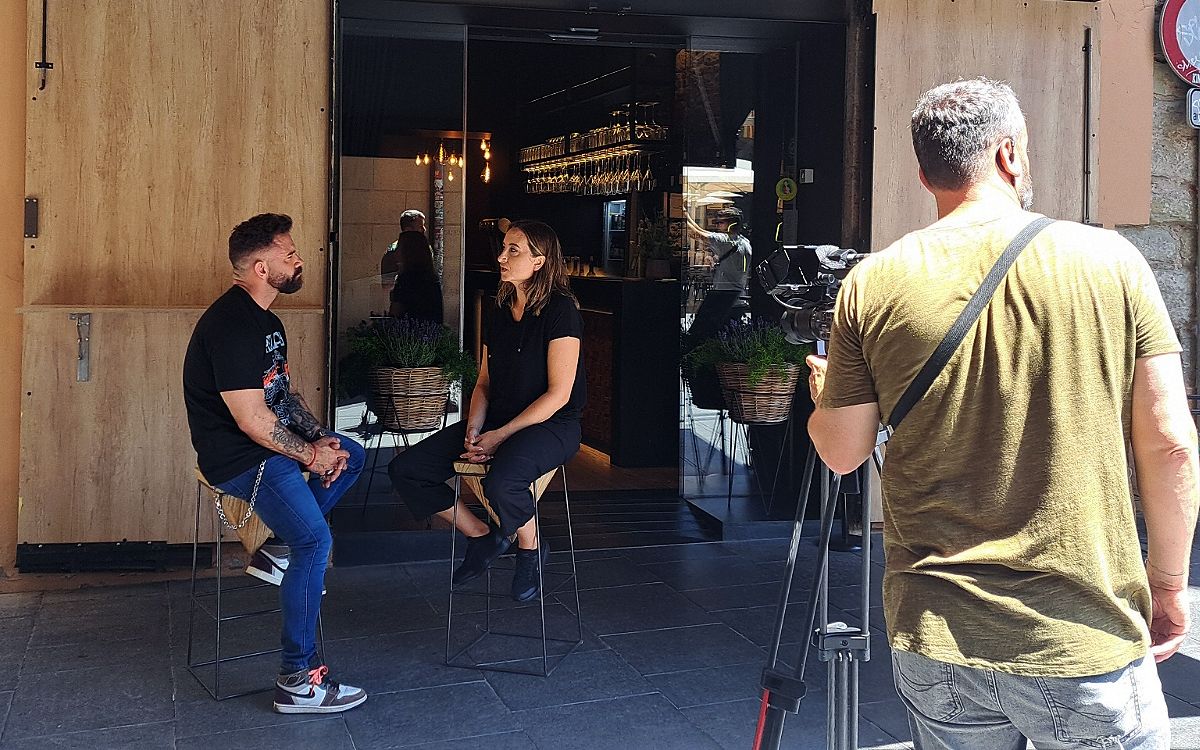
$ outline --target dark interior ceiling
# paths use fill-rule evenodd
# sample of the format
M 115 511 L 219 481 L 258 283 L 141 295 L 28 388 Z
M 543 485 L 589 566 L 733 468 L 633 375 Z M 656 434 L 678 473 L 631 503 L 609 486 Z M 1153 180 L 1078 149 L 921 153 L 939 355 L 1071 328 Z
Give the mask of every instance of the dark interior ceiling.
M 553 134 L 607 123 L 608 110 L 619 102 L 597 97 L 580 105 L 577 98 L 587 97 L 586 82 L 596 81 L 596 90 L 611 91 L 617 80 L 632 79 L 635 67 L 641 80 L 665 78 L 669 85 L 673 68 L 674 50 L 595 45 L 564 45 L 471 39 L 469 47 L 469 84 L 468 129 L 472 132 L 503 132 L 511 139 L 534 141 Z M 463 99 L 463 46 L 461 41 L 347 35 L 342 42 L 341 95 L 343 154 L 358 156 L 411 156 L 407 151 L 421 149 L 428 136 L 405 139 L 406 134 L 461 130 Z M 618 89 L 614 94 L 622 102 L 644 97 L 628 86 L 623 93 Z M 570 96 L 583 87 L 579 97 Z
M 462 45 L 440 40 L 402 39 L 374 36 L 348 36 L 343 40 L 341 76 L 344 152 L 351 155 L 370 155 L 382 134 L 398 130 L 460 130 L 462 126 L 463 80 Z
M 755 0 L 738 3 L 733 0 L 469 0 L 460 3 L 426 2 L 419 0 L 339 0 L 339 14 L 342 19 L 362 19 L 377 22 L 400 21 L 563 32 L 573 27 L 597 29 L 602 41 L 625 42 L 628 35 L 695 36 L 719 38 L 795 38 L 794 30 L 788 29 L 788 22 L 843 23 L 845 18 L 845 0 Z
M 457 131 L 462 129 L 463 77 L 463 46 L 469 31 L 471 56 L 471 130 L 489 129 L 504 124 L 493 114 L 515 113 L 521 136 L 540 137 L 526 105 L 537 97 L 628 66 L 639 51 L 659 49 L 664 57 L 681 48 L 723 51 L 761 52 L 803 37 L 813 29 L 841 24 L 845 0 L 755 0 L 736 4 L 731 0 L 475 0 L 455 4 L 417 0 L 339 0 L 338 9 L 342 27 L 340 95 L 344 155 L 408 155 L 404 153 L 382 153 L 381 144 L 388 143 L 391 151 L 413 150 L 394 137 L 397 130 Z M 553 45 L 553 64 L 546 64 L 548 45 Z M 603 118 L 599 109 L 589 117 Z

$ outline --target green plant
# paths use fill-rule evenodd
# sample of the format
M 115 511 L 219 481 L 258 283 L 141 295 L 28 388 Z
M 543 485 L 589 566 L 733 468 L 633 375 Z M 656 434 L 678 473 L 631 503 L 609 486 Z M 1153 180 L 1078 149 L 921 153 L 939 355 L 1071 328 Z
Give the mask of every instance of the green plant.
M 455 332 L 442 324 L 406 317 L 364 321 L 347 332 L 348 347 L 355 364 L 366 369 L 381 367 L 410 368 L 439 367 L 450 381 L 463 381 L 464 387 L 472 386 L 477 375 L 476 365 L 472 357 L 460 348 Z
M 748 365 L 750 385 L 758 385 L 768 373 L 780 374 L 784 365 L 804 365 L 806 356 L 814 351 L 809 344 L 798 345 L 788 342 L 781 328 L 764 321 L 744 322 L 732 321 L 722 328 L 716 337 L 701 342 L 684 356 L 685 373 L 699 374 L 715 371 L 717 364 L 728 363 Z
M 653 221 L 642 219 L 639 223 L 638 241 L 641 249 L 641 253 L 647 260 L 670 260 L 678 249 L 677 244 L 671 239 L 669 223 L 665 215 L 661 215 Z

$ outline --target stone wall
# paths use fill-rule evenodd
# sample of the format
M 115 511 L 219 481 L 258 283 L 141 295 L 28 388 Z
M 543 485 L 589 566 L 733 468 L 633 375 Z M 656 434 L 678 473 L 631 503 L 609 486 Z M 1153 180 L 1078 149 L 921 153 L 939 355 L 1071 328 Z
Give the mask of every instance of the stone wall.
M 1155 49 L 1154 100 L 1152 168 L 1152 195 L 1150 224 L 1142 226 L 1121 226 L 1116 229 L 1143 252 L 1157 279 L 1184 350 L 1183 360 L 1190 392 L 1197 390 L 1192 386 L 1195 369 L 1196 324 L 1194 298 L 1196 286 L 1196 242 L 1197 132 L 1188 125 L 1185 109 L 1186 85 L 1175 74 Z M 1110 158 L 1102 153 L 1101 159 Z

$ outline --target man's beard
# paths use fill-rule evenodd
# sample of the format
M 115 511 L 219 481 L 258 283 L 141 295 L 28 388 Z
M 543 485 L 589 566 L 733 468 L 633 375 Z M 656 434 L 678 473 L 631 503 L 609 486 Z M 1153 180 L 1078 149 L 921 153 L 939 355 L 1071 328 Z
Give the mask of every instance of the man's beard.
M 286 294 L 292 294 L 298 292 L 303 286 L 302 270 L 298 270 L 291 276 L 285 276 L 269 277 L 268 282 L 271 286 L 281 293 Z
M 1022 153 L 1021 162 L 1023 169 L 1023 173 L 1021 177 L 1020 183 L 1017 187 L 1018 196 L 1022 210 L 1028 211 L 1032 209 L 1034 198 L 1034 186 L 1031 174 L 1029 160 L 1027 154 Z
M 1034 188 L 1032 178 L 1026 174 L 1018 188 L 1018 194 L 1022 210 L 1028 211 L 1032 209 L 1034 198 Z

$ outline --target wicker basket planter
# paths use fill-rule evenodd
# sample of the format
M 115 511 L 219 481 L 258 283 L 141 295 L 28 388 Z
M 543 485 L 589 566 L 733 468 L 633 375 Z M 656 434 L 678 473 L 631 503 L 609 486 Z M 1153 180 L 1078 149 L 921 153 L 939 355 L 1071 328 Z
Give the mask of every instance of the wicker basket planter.
M 720 363 L 715 367 L 732 421 L 743 424 L 771 424 L 788 420 L 794 395 L 802 369 L 798 364 L 784 364 L 767 373 L 757 384 L 751 385 L 749 381 L 749 368 L 746 364 Z
M 685 365 L 683 371 L 683 377 L 688 386 L 691 396 L 692 404 L 697 408 L 718 411 L 726 409 L 723 392 L 715 371 L 711 370 L 698 371 Z
M 431 430 L 440 428 L 449 396 L 450 384 L 440 367 L 400 368 L 381 367 L 372 369 L 369 374 L 368 406 L 386 430 Z

